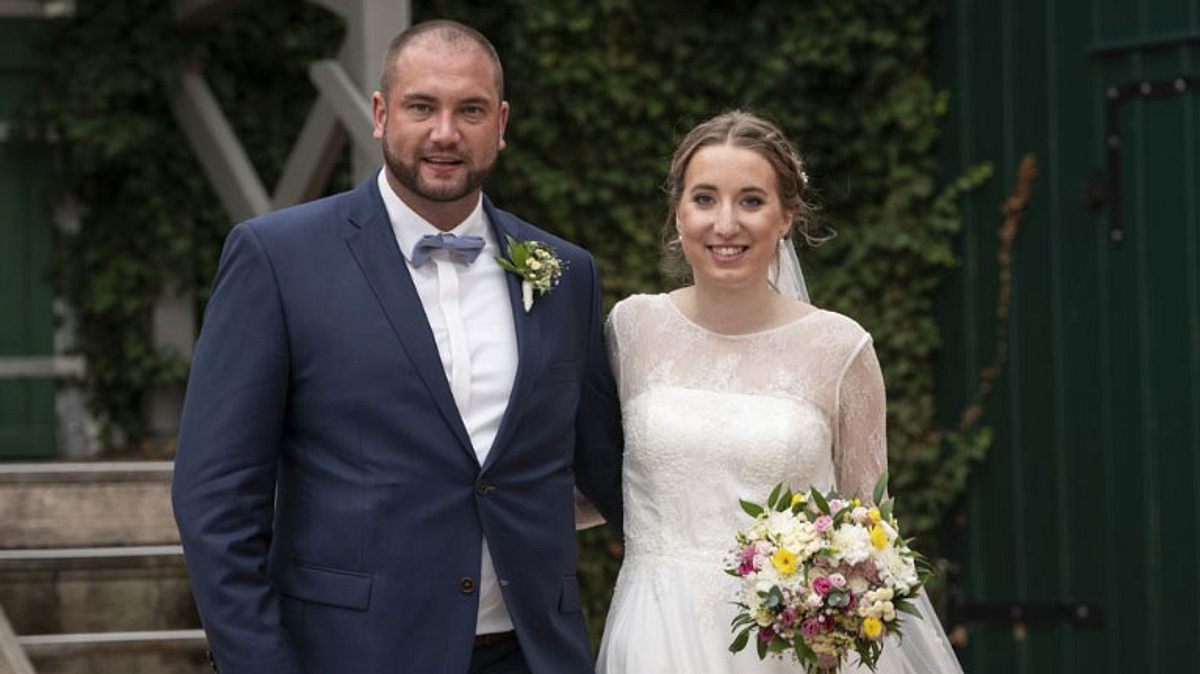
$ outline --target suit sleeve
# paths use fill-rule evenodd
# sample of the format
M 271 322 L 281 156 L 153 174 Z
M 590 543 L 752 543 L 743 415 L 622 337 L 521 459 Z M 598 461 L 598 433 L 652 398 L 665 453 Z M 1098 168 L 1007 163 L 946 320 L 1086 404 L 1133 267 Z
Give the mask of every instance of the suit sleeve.
M 235 228 L 227 239 L 193 359 L 182 416 L 172 498 L 194 593 L 216 666 L 223 672 L 288 674 L 301 671 L 296 654 L 281 622 L 280 598 L 267 577 L 267 554 L 271 539 L 276 472 L 288 391 L 289 357 L 283 310 L 277 283 L 266 252 L 252 230 L 244 224 Z
M 615 530 L 620 532 L 622 524 L 621 481 L 623 446 L 621 415 L 616 386 L 604 344 L 603 331 L 603 315 L 600 304 L 599 281 L 594 260 L 589 255 L 587 259 L 591 282 L 590 310 L 587 331 L 587 350 L 580 404 L 576 425 L 576 444 L 575 467 L 577 485 Z

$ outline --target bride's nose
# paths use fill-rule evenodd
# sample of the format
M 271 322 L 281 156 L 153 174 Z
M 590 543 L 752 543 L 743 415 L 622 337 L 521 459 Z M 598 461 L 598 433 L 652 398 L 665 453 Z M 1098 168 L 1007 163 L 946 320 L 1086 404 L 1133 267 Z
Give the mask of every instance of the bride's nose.
M 726 237 L 732 236 L 736 234 L 738 228 L 732 204 L 721 204 L 715 215 L 714 232 L 719 235 Z

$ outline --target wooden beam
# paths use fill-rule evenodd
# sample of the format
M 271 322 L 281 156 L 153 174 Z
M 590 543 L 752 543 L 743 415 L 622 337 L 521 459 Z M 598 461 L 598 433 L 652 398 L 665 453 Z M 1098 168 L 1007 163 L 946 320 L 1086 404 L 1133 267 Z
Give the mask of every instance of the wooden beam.
M 356 151 L 376 157 L 374 164 L 377 168 L 381 160 L 379 143 L 373 137 L 373 121 L 370 107 L 365 96 L 361 94 L 356 85 L 338 62 L 333 60 L 321 60 L 310 65 L 309 74 L 323 101 L 329 104 L 347 132 Z
M 339 124 L 332 106 L 318 96 L 288 158 L 272 198 L 273 208 L 280 208 L 308 201 L 321 195 L 334 165 L 346 143 L 347 135 Z
M 245 151 L 211 91 L 201 75 L 196 72 L 184 72 L 170 98 L 170 104 L 173 114 L 197 156 L 207 177 L 234 223 L 268 212 L 271 207 L 270 199 Z
M 0 674 L 36 674 L 33 667 L 18 639 L 2 607 L 0 607 Z

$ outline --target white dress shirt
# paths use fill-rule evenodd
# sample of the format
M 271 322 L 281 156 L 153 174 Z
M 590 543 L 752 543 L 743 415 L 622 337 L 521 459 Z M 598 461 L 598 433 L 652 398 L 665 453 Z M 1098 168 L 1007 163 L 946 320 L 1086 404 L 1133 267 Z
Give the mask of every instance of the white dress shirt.
M 486 460 L 508 404 L 519 360 L 511 303 L 504 271 L 494 260 L 500 249 L 479 200 L 472 212 L 451 231 L 455 236 L 480 236 L 486 245 L 472 265 L 452 260 L 446 250 L 434 250 L 429 261 L 415 268 L 411 260 L 414 247 L 425 234 L 437 234 L 441 231 L 415 213 L 392 190 L 382 169 L 378 175 L 378 185 L 399 247 L 402 252 L 434 336 L 446 378 L 480 465 Z M 484 539 L 479 584 L 480 599 L 476 634 L 503 632 L 513 629 L 499 586 L 487 544 Z

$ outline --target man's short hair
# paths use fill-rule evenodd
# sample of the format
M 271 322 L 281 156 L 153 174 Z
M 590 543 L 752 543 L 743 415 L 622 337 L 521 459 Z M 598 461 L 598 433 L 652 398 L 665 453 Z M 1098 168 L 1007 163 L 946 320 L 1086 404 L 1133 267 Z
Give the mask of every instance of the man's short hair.
M 504 100 L 504 79 L 502 65 L 497 51 L 488 39 L 478 31 L 468 26 L 455 21 L 442 19 L 427 21 L 413 25 L 398 34 L 390 43 L 384 60 L 380 83 L 380 90 L 386 98 L 392 82 L 395 61 L 406 47 L 421 38 L 436 40 L 444 44 L 467 47 L 474 46 L 480 48 L 492 63 L 499 100 Z

